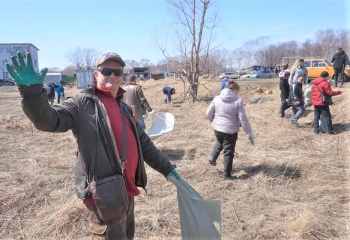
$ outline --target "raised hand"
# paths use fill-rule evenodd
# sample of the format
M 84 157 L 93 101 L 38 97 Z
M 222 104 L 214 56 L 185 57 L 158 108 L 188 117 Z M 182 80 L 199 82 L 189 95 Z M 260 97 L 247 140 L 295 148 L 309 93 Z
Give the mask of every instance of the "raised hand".
M 12 62 L 12 66 L 11 66 L 7 63 L 6 62 L 6 67 L 8 72 L 14 80 L 15 81 L 17 85 L 24 85 L 43 84 L 45 76 L 48 70 L 47 68 L 44 68 L 38 75 L 34 70 L 31 54 L 30 53 L 26 53 L 27 64 L 25 63 L 21 53 L 19 52 L 18 51 L 17 56 L 12 56 L 11 58 Z

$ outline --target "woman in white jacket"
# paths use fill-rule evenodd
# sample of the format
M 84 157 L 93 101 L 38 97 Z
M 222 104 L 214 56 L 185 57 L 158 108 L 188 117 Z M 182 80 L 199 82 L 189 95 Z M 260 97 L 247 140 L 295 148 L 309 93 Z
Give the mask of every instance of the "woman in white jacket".
M 229 80 L 225 89 L 221 91 L 220 95 L 215 97 L 207 109 L 206 112 L 207 119 L 211 122 L 217 140 L 213 150 L 210 155 L 209 159 L 209 163 L 214 166 L 216 165 L 216 161 L 222 150 L 224 150 L 224 179 L 231 179 L 235 178 L 231 175 L 236 142 L 238 138 L 238 132 L 240 127 L 242 126 L 243 130 L 248 134 L 250 143 L 253 144 L 255 138 L 251 127 L 245 112 L 243 101 L 237 96 L 240 88 L 238 84 L 232 80 Z

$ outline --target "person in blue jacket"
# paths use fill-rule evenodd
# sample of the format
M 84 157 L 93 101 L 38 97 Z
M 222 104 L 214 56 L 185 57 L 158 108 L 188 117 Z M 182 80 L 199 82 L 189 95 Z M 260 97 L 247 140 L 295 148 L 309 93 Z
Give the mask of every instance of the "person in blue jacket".
M 221 85 L 221 90 L 225 89 L 227 85 L 228 81 L 228 78 L 225 77 L 225 79 L 224 77 Z
M 57 95 L 57 103 L 60 104 L 61 96 L 64 98 L 64 94 L 63 81 L 59 81 L 61 82 L 57 85 L 54 85 L 54 90 L 56 91 Z
M 168 86 L 166 86 L 163 88 L 164 102 L 165 103 L 171 103 L 171 95 L 175 94 L 175 89 Z

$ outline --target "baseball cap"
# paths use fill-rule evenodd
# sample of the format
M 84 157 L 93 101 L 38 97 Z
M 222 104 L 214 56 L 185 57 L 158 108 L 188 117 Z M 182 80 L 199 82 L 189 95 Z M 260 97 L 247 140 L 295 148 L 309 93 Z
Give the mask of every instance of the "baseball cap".
M 96 68 L 103 63 L 108 60 L 114 60 L 118 62 L 123 66 L 121 67 L 125 67 L 125 63 L 122 58 L 118 54 L 111 52 L 108 52 L 104 53 L 98 57 L 96 64 Z

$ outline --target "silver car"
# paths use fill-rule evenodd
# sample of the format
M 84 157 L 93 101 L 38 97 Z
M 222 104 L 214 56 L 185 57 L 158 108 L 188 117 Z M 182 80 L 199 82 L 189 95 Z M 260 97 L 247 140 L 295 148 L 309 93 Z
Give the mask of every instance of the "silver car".
M 14 86 L 15 84 L 15 82 L 13 80 L 9 79 L 0 79 L 0 86 Z
M 233 79 L 238 79 L 239 77 L 239 75 L 235 73 L 231 72 L 227 72 L 225 73 L 224 73 L 220 75 L 220 79 L 224 78 Z

